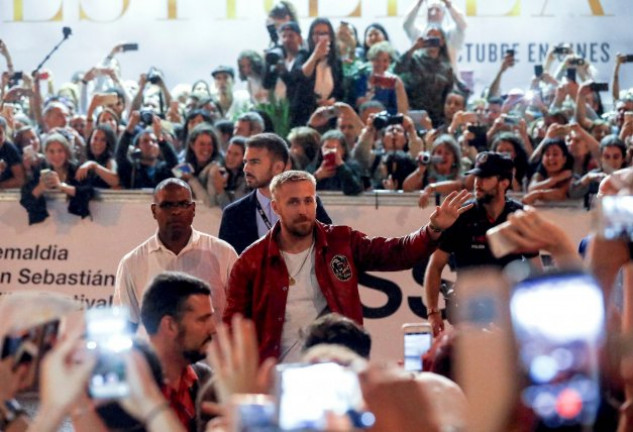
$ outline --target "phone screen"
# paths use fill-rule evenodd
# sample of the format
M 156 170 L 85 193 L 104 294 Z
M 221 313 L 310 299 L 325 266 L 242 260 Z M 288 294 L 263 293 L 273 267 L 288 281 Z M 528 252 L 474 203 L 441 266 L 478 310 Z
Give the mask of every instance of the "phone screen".
M 422 356 L 431 348 L 432 342 L 432 333 L 423 331 L 418 332 L 408 332 L 404 333 L 404 369 L 407 371 L 422 371 L 423 367 Z
M 339 415 L 360 410 L 362 402 L 362 395 L 356 373 L 336 363 L 319 363 L 315 364 L 287 364 L 277 366 L 277 404 L 278 422 L 280 430 L 297 430 L 310 429 L 323 430 L 326 426 L 326 415 L 328 411 Z
M 598 351 L 604 339 L 604 312 L 602 292 L 592 277 L 582 273 L 564 273 L 547 275 L 521 282 L 514 289 L 510 303 L 511 317 L 517 343 L 519 347 L 519 358 L 527 383 L 522 392 L 522 400 L 549 427 L 580 424 L 590 424 L 594 421 L 600 401 L 600 393 L 598 377 Z
M 129 328 L 129 316 L 126 308 L 104 308 L 98 309 L 94 308 L 86 311 L 87 333 L 87 340 L 86 345 L 88 349 L 97 351 L 97 362 L 90 378 L 89 385 L 90 395 L 95 398 L 105 398 L 109 399 L 125 397 L 129 392 L 129 388 L 126 378 L 124 356 L 132 347 L 132 340 Z

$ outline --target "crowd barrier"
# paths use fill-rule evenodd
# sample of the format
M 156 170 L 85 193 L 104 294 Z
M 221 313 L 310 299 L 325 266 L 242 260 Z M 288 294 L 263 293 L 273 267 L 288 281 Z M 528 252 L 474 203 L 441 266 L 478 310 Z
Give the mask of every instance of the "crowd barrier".
M 122 256 L 154 233 L 157 228 L 150 211 L 151 193 L 147 191 L 102 192 L 90 205 L 92 217 L 82 219 L 68 213 L 66 199 L 60 195 L 51 197 L 48 202 L 50 217 L 42 223 L 29 226 L 25 210 L 18 204 L 19 196 L 17 192 L 7 191 L 0 194 L 0 297 L 17 291 L 38 290 L 51 291 L 71 296 L 84 308 L 105 307 L 112 303 L 115 276 L 118 263 Z M 421 269 L 409 271 L 383 273 L 373 272 L 362 277 L 360 290 L 367 327 L 374 340 L 373 356 L 378 359 L 397 359 L 402 356 L 401 327 L 402 323 L 424 321 L 425 313 Z M 355 197 L 332 193 L 319 194 L 334 223 L 348 225 L 371 236 L 400 236 L 411 232 L 427 222 L 433 207 L 419 209 L 416 194 L 381 192 L 374 192 Z M 551 220 L 559 224 L 576 243 L 590 231 L 590 215 L 579 202 L 564 202 L 560 206 L 544 207 L 540 210 Z M 217 236 L 222 211 L 217 208 L 207 208 L 200 203 L 197 207 L 194 225 L 198 230 Z M 454 280 L 454 274 L 445 269 L 444 278 Z

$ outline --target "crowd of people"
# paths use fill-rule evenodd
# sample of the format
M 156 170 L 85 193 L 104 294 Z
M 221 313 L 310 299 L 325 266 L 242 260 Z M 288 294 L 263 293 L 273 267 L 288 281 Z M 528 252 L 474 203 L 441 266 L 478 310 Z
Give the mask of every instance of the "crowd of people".
M 606 88 L 592 79 L 597 69 L 568 45 L 551 45 L 543 65 L 537 65 L 533 79 L 523 88 L 503 89 L 502 79 L 514 69 L 514 50 L 506 51 L 497 74 L 481 94 L 474 94 L 461 79 L 456 59 L 467 35 L 465 15 L 452 2 L 416 0 L 404 18 L 403 27 L 412 45 L 395 47 L 381 23 L 371 23 L 362 33 L 347 21 L 335 25 L 327 18 L 315 18 L 306 33 L 298 24 L 296 12 L 291 2 L 279 2 L 271 9 L 267 23 L 272 41 L 260 51 L 246 49 L 237 55 L 235 66 L 221 65 L 212 70 L 212 85 L 203 79 L 168 89 L 161 71 L 153 67 L 136 81 L 121 77 L 118 56 L 131 44 L 117 44 L 101 63 L 74 76 L 55 90 L 51 72 L 41 70 L 32 76 L 15 71 L 9 47 L 1 42 L 0 53 L 7 62 L 2 84 L 0 188 L 22 188 L 22 201 L 32 224 L 46 217 L 45 198 L 47 190 L 61 191 L 72 198 L 71 213 L 86 217 L 93 188 L 131 189 L 152 188 L 167 177 L 176 176 L 190 183 L 197 199 L 210 206 L 225 207 L 250 191 L 244 179 L 244 138 L 262 132 L 275 132 L 284 138 L 292 154 L 287 166 L 315 174 L 319 190 L 336 190 L 352 196 L 373 189 L 420 191 L 420 204 L 425 206 L 430 195 L 471 187 L 473 177 L 466 174 L 480 151 L 491 150 L 504 153 L 515 162 L 512 191 L 524 194 L 524 204 L 591 196 L 604 176 L 631 163 L 630 141 L 633 130 L 633 95 L 619 88 L 619 73 L 628 56 L 617 54 L 611 88 L 614 102 L 611 110 L 601 102 Z M 237 79 L 245 81 L 247 90 L 235 90 Z
M 613 108 L 607 110 L 600 99 L 605 86 L 592 80 L 596 68 L 566 45 L 553 46 L 525 89 L 502 90 L 502 78 L 515 67 L 514 51 L 507 50 L 497 73 L 482 95 L 474 95 L 459 77 L 457 57 L 466 37 L 466 17 L 450 0 L 413 0 L 402 25 L 412 45 L 395 48 L 381 23 L 369 24 L 362 35 L 350 22 L 316 18 L 304 37 L 291 1 L 276 1 L 266 21 L 271 40 L 265 51 L 241 51 L 234 66 L 216 66 L 211 87 L 204 79 L 168 90 L 162 72 L 154 66 L 135 83 L 120 76 L 117 54 L 135 46 L 117 44 L 100 64 L 76 75 L 56 91 L 47 71 L 16 75 L 8 46 L 0 41 L 0 54 L 5 60 L 0 118 L 0 189 L 21 188 L 20 202 L 32 224 L 45 220 L 48 192 L 67 194 L 69 212 L 86 218 L 96 189 L 154 189 L 151 210 L 158 231 L 119 260 L 113 302 L 126 310 L 130 329 L 142 336 L 118 366 L 115 378 L 125 377 L 129 389 L 114 401 L 89 399 L 86 389 L 103 383 L 94 376 L 109 365 L 83 339 L 83 318 L 62 308 L 73 329 L 25 356 L 22 348 L 36 316 L 51 314 L 52 304 L 7 295 L 0 304 L 0 336 L 4 336 L 0 366 L 0 430 L 54 431 L 69 415 L 76 430 L 220 431 L 241 430 L 280 430 L 270 415 L 261 424 L 244 425 L 258 417 L 240 400 L 269 409 L 282 395 L 272 382 L 276 363 L 338 363 L 355 372 L 362 397 L 357 407 L 321 418 L 317 430 L 438 431 L 633 430 L 633 377 L 630 358 L 632 229 L 624 222 L 616 226 L 626 237 L 607 238 L 603 227 L 583 240 L 584 261 L 565 232 L 527 204 L 632 193 L 633 91 L 619 89 L 619 70 L 629 56 L 617 54 L 612 84 Z M 566 345 L 552 337 L 523 356 L 512 341 L 507 290 L 529 272 L 543 272 L 540 250 L 550 254 L 554 270 L 592 276 L 605 304 L 594 304 L 606 318 L 588 319 L 609 335 L 600 364 L 582 336 Z M 425 313 L 435 342 L 424 358 L 424 373 L 370 360 L 371 337 L 364 328 L 359 286 L 363 272 L 409 269 L 418 265 L 424 269 Z M 420 207 L 444 196 L 418 230 L 397 238 L 371 237 L 348 226 L 334 225 L 317 194 L 324 189 L 353 196 L 374 189 L 418 191 Z M 217 206 L 223 210 L 218 238 L 193 229 L 196 205 Z M 34 364 L 39 368 L 39 408 L 30 425 L 15 398 L 23 388 L 33 388 Z M 560 331 L 575 325 L 572 301 L 560 311 Z M 443 268 L 450 264 L 458 273 L 454 287 L 442 279 Z M 537 356 L 530 370 L 519 371 L 522 360 Z M 518 261 L 530 265 L 503 272 L 486 268 L 510 268 Z M 247 91 L 234 90 L 236 77 L 246 82 Z M 15 348 L 6 342 L 17 332 L 20 342 Z M 469 302 L 474 293 L 485 293 L 480 303 Z M 514 191 L 522 202 L 507 197 Z

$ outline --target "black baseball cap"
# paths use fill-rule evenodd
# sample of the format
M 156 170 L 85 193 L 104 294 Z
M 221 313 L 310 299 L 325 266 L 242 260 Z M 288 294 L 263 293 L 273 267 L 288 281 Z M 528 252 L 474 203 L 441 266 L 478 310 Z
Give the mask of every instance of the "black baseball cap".
M 478 177 L 489 177 L 498 176 L 505 179 L 511 179 L 513 175 L 514 162 L 510 158 L 502 154 L 494 152 L 482 152 L 477 155 L 474 168 L 467 172 L 466 174 L 473 174 Z
M 286 30 L 290 30 L 298 34 L 299 35 L 301 35 L 301 30 L 297 22 L 293 21 L 289 21 L 284 23 L 278 28 L 278 33 L 281 33 Z
M 233 67 L 221 65 L 216 67 L 216 68 L 212 70 L 211 75 L 215 78 L 216 75 L 220 73 L 225 73 L 229 75 L 234 79 L 235 77 L 235 73 Z

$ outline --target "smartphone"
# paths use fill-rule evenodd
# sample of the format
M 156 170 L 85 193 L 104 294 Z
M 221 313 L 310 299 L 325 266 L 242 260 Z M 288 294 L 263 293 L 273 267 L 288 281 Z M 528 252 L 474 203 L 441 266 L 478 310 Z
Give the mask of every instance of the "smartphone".
M 188 163 L 182 163 L 172 168 L 172 173 L 173 173 L 175 177 L 180 178 L 185 174 L 193 174 L 194 170 L 192 166 Z
M 428 114 L 426 110 L 410 110 L 407 114 L 412 120 L 413 121 L 416 128 L 419 129 L 423 127 L 422 123 L 424 119 L 428 117 Z
M 605 92 L 609 91 L 609 84 L 605 82 L 593 82 L 595 83 L 591 83 L 590 87 L 592 91 L 599 92 Z
M 327 413 L 332 412 L 339 415 L 360 412 L 362 408 L 362 395 L 357 375 L 354 371 L 336 363 L 326 362 L 313 364 L 298 363 L 277 365 L 276 370 L 276 378 L 277 422 L 280 430 L 325 430 Z M 368 421 L 367 416 L 352 416 L 361 421 Z
M 576 81 L 576 69 L 574 68 L 567 68 L 566 71 L 566 76 L 569 81 Z
M 427 323 L 408 323 L 402 325 L 403 337 L 403 350 L 404 368 L 406 371 L 419 372 L 423 370 L 422 356 L 431 348 L 433 340 L 433 335 L 431 325 Z
M 633 54 L 628 54 L 627 56 L 626 54 L 624 61 L 625 63 L 632 62 L 633 62 Z
M 573 58 L 575 59 L 571 59 L 569 63 L 572 65 L 579 66 L 581 66 L 585 64 L 585 60 L 582 58 Z
M 425 48 L 436 47 L 440 47 L 441 43 L 441 42 L 440 38 L 434 37 L 431 37 L 424 39 L 423 46 Z
M 597 220 L 594 219 L 594 226 L 596 226 L 598 235 L 608 240 L 618 240 L 633 241 L 633 196 L 604 196 L 599 200 L 596 214 Z
M 602 290 L 590 275 L 578 272 L 548 274 L 523 280 L 514 287 L 510 301 L 510 315 L 518 350 L 519 363 L 525 383 L 521 391 L 521 400 L 526 407 L 530 408 L 545 426 L 552 428 L 577 425 L 591 425 L 595 419 L 601 398 L 599 375 L 599 353 L 605 338 L 605 315 Z
M 139 44 L 137 43 L 126 43 L 122 45 L 122 52 L 134 51 L 138 51 L 139 48 Z
M 537 78 L 541 78 L 544 72 L 544 69 L 542 64 L 536 64 L 538 65 L 534 65 L 534 74 Z
M 506 231 L 513 229 L 510 222 L 505 222 L 488 230 L 486 233 L 487 240 L 492 253 L 496 258 L 500 258 L 519 250 L 519 245 L 510 240 L 505 234 Z
M 504 118 L 504 123 L 510 125 L 518 125 L 521 119 L 520 117 L 516 116 L 509 115 L 505 115 Z
M 563 45 L 559 45 L 554 48 L 554 54 L 566 55 L 571 53 L 571 51 L 570 47 Z
M 326 149 L 323 154 L 323 157 L 324 165 L 328 167 L 334 167 L 336 164 L 336 150 L 334 149 Z
M 505 55 L 514 57 L 516 52 L 514 49 L 508 49 L 505 51 Z
M 60 319 L 54 319 L 29 328 L 11 332 L 4 337 L 1 351 L 0 358 L 4 359 L 8 357 L 13 357 L 13 369 L 24 364 L 29 365 L 24 390 L 29 390 L 35 388 L 39 368 L 39 364 L 43 356 L 52 349 L 56 342 L 59 330 L 60 323 Z
M 228 410 L 231 426 L 232 424 L 231 432 L 272 432 L 277 431 L 275 415 L 275 403 L 272 396 L 260 394 L 237 394 L 231 397 Z
M 126 397 L 129 393 L 129 385 L 126 377 L 124 356 L 132 349 L 132 333 L 129 327 L 129 313 L 126 308 L 113 307 L 115 308 L 93 308 L 86 311 L 86 325 L 87 329 L 86 346 L 89 350 L 95 350 L 97 361 L 89 380 L 89 394 L 96 399 L 116 399 Z
M 382 88 L 389 89 L 395 89 L 396 79 L 392 77 L 381 76 L 377 75 L 371 75 L 369 81 L 371 85 Z

